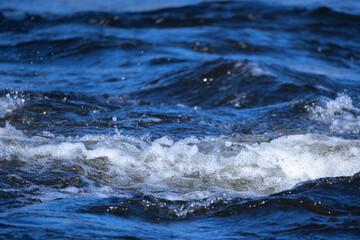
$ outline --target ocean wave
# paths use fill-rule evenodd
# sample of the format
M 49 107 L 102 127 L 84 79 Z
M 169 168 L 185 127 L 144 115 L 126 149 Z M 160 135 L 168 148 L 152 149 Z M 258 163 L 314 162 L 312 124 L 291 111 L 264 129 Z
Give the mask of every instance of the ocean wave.
M 124 238 L 153 239 L 174 238 L 203 239 L 236 237 L 269 239 L 274 238 L 357 238 L 359 229 L 360 143 L 359 61 L 360 57 L 359 32 L 360 3 L 350 0 L 294 0 L 220 1 L 214 0 L 120 1 L 22 0 L 0 1 L 0 221 L 0 238 L 26 239 L 30 237 L 38 239 L 59 238 Z
M 306 108 L 310 114 L 310 118 L 317 121 L 322 122 L 330 126 L 330 129 L 335 132 L 352 134 L 360 132 L 360 109 L 353 105 L 353 101 L 347 94 L 343 93 L 342 94 L 338 94 L 337 98 L 333 100 L 324 100 L 318 104 L 314 104 L 311 106 L 306 106 Z
M 334 90 L 334 86 L 328 80 L 315 76 L 311 76 L 311 80 L 307 74 L 300 74 L 295 71 L 278 66 L 270 66 L 267 64 L 259 64 L 250 60 L 236 61 L 225 59 L 217 59 L 217 60 L 204 63 L 200 65 L 191 67 L 186 67 L 171 74 L 167 74 L 156 80 L 151 82 L 133 95 L 137 97 L 154 103 L 166 100 L 167 104 L 171 103 L 175 104 L 179 103 L 198 106 L 205 108 L 213 108 L 221 106 L 227 106 L 242 109 L 266 106 L 289 102 L 299 99 L 305 99 L 312 95 L 321 94 L 330 95 L 328 89 Z M 281 74 L 283 77 L 276 77 Z M 315 78 L 318 82 L 313 82 Z
M 64 194 L 68 193 L 88 194 L 101 187 L 109 194 L 116 194 L 117 191 L 131 190 L 152 194 L 159 193 L 160 197 L 175 199 L 196 198 L 196 195 L 205 198 L 218 193 L 229 191 L 238 196 L 247 197 L 272 194 L 289 189 L 301 182 L 326 177 L 351 176 L 360 170 L 359 156 L 360 152 L 360 143 L 356 140 L 349 140 L 312 134 L 287 136 L 263 142 L 257 138 L 252 141 L 250 137 L 245 141 L 241 141 L 230 138 L 212 138 L 208 137 L 201 139 L 193 137 L 177 141 L 164 137 L 151 141 L 144 139 L 117 134 L 112 136 L 100 135 L 88 135 L 81 138 L 41 137 L 26 137 L 22 132 L 7 124 L 5 128 L 0 128 L 0 155 L 4 168 L 12 161 L 21 163 L 20 172 L 10 169 L 8 175 L 15 174 L 26 183 L 28 180 L 42 190 L 47 189 Z
M 296 6 L 296 4 L 284 7 L 283 5 L 261 2 L 255 4 L 245 1 L 233 1 L 217 2 L 215 1 L 210 3 L 204 2 L 197 4 L 178 7 L 172 7 L 140 12 L 132 11 L 127 12 L 115 8 L 110 11 L 76 11 L 69 15 L 59 13 L 55 14 L 46 13 L 41 15 L 35 11 L 35 15 L 28 11 L 12 13 L 15 9 L 9 8 L 2 9 L 0 13 L 2 23 L 15 25 L 24 24 L 30 28 L 35 24 L 47 25 L 54 23 L 75 23 L 103 25 L 122 28 L 172 28 L 217 25 L 221 24 L 230 27 L 234 27 L 237 25 L 252 24 L 252 22 L 260 22 L 267 27 L 266 20 L 281 20 L 290 16 L 296 16 L 310 18 L 322 25 L 329 21 L 340 22 L 343 24 L 354 25 L 360 21 L 360 17 L 356 12 L 350 13 L 342 10 L 342 8 L 333 8 L 327 5 L 312 7 Z M 7 27 L 1 31 L 11 31 L 11 28 Z M 283 22 L 281 23 L 286 25 L 289 23 Z M 18 28 L 16 29 L 24 29 L 24 27 Z
M 0 100 L 0 118 L 6 117 L 5 116 L 5 115 L 12 112 L 17 109 L 22 107 L 25 103 L 25 99 L 20 96 L 19 97 L 17 93 L 12 94 L 8 93 L 6 95 L 1 97 Z

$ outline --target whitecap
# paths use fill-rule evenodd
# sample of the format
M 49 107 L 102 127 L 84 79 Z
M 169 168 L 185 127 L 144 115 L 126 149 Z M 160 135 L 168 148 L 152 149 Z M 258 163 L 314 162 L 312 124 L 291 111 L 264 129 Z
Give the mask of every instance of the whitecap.
M 86 189 L 78 192 L 97 192 L 99 187 L 106 187 L 107 193 L 112 194 L 130 189 L 148 194 L 159 194 L 162 198 L 181 199 L 197 196 L 203 198 L 229 191 L 243 197 L 273 194 L 291 188 L 301 182 L 326 177 L 351 176 L 360 170 L 360 141 L 312 134 L 285 136 L 266 142 L 257 142 L 258 140 L 242 142 L 237 139 L 217 137 L 199 139 L 195 137 L 174 141 L 170 138 L 166 137 L 151 141 L 120 135 L 108 136 L 90 135 L 76 139 L 70 139 L 27 137 L 16 130 L 8 124 L 5 128 L 1 128 L 0 135 L 0 155 L 3 161 L 16 159 L 22 162 L 21 171 L 36 174 L 56 172 L 66 176 L 68 171 L 76 172 L 86 184 Z M 18 132 L 17 137 L 6 133 Z M 74 194 L 74 190 L 69 188 L 71 193 Z
M 4 96 L 0 98 L 0 117 L 2 118 L 7 114 L 12 112 L 17 109 L 21 107 L 25 104 L 25 99 L 20 97 L 16 94 L 11 94 L 9 93 Z
M 360 133 L 360 109 L 354 106 L 351 98 L 346 94 L 343 93 L 338 95 L 336 99 L 332 100 L 328 100 L 324 101 L 318 105 L 307 106 L 306 109 L 309 111 L 311 119 L 322 122 L 329 125 L 331 129 L 336 132 L 343 133 L 349 132 L 352 133 Z

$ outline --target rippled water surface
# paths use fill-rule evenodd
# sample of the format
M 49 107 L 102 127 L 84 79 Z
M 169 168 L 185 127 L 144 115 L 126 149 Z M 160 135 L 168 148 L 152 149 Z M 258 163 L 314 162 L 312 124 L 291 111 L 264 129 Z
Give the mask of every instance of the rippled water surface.
M 360 232 L 360 9 L 359 1 L 282 1 L 189 1 L 137 1 L 2 0 L 0 7 L 0 238 L 5 239 L 239 239 L 358 239 Z

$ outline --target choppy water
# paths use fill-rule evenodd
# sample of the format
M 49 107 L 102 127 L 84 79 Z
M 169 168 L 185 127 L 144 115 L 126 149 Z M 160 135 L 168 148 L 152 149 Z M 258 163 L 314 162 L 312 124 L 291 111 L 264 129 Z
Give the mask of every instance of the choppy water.
M 218 1 L 114 1 L 64 1 L 4 0 L 0 4 L 0 236 L 4 239 L 164 239 L 168 238 L 191 239 L 258 239 L 357 239 L 360 235 L 360 70 L 360 3 L 356 1 Z

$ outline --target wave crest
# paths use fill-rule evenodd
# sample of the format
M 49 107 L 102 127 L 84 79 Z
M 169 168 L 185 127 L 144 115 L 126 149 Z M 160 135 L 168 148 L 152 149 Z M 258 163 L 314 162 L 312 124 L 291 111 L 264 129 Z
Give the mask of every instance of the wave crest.
M 220 192 L 231 191 L 240 196 L 258 196 L 258 194 L 271 194 L 288 189 L 301 182 L 324 177 L 351 176 L 360 170 L 360 142 L 357 141 L 311 134 L 281 137 L 268 142 L 258 142 L 258 137 L 255 141 L 226 138 L 209 138 L 200 139 L 193 137 L 184 139 L 174 142 L 171 138 L 164 137 L 151 142 L 133 137 L 124 136 L 119 134 L 112 136 L 89 135 L 81 138 L 44 138 L 36 137 L 28 138 L 9 124 L 1 130 L 0 146 L 2 162 L 14 160 L 22 162 L 21 172 L 35 174 L 31 181 L 54 189 L 61 189 L 72 187 L 88 190 L 96 186 L 107 187 L 113 192 L 131 189 L 149 193 L 160 193 L 170 195 L 174 198 L 183 198 L 185 192 L 193 198 L 200 193 L 201 198 Z M 46 176 L 46 182 L 41 180 Z M 71 181 L 64 185 L 64 181 Z

